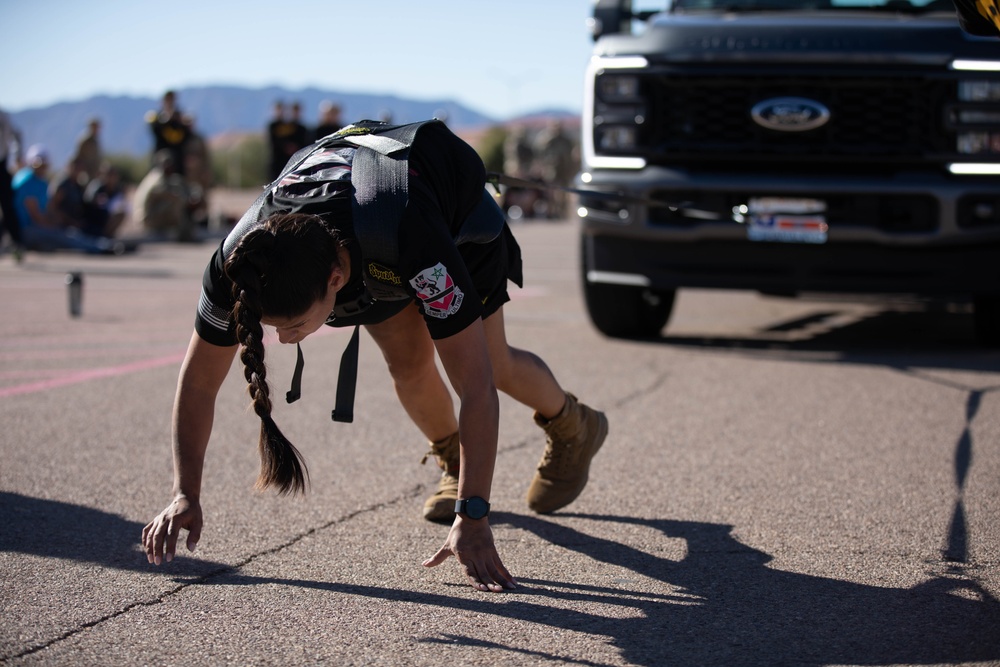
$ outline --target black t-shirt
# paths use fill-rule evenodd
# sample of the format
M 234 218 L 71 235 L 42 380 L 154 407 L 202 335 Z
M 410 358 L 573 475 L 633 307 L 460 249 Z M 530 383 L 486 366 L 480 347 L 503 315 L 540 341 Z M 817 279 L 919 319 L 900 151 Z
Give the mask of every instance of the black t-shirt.
M 483 200 L 485 169 L 477 153 L 438 122 L 422 127 L 411 149 L 409 160 L 408 202 L 399 225 L 398 262 L 395 267 L 367 266 L 369 272 L 389 271 L 410 298 L 420 304 L 431 338 L 438 339 L 456 334 L 483 315 L 482 301 L 454 239 L 472 210 Z M 362 257 L 352 221 L 350 175 L 355 148 L 345 147 L 316 148 L 301 165 L 275 183 L 261 196 L 269 213 L 292 210 L 320 215 L 326 223 L 337 228 L 351 253 L 351 276 L 338 296 L 355 294 L 363 289 Z M 202 339 L 217 345 L 233 345 L 237 342 L 230 314 L 234 303 L 231 283 L 222 271 L 226 255 L 256 222 L 245 218 L 219 247 L 206 267 L 195 326 Z M 348 326 L 372 321 L 361 316 L 331 318 L 326 324 L 333 326 Z M 385 311 L 388 317 L 400 309 Z

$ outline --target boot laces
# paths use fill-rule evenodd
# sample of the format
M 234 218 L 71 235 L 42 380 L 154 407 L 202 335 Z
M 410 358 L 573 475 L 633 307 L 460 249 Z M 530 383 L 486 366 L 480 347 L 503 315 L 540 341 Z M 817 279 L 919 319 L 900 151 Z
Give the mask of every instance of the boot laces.
M 539 468 L 549 474 L 562 475 L 575 464 L 577 456 L 577 448 L 572 441 L 559 441 L 549 438 L 547 444 L 547 446 L 544 452 L 541 464 Z

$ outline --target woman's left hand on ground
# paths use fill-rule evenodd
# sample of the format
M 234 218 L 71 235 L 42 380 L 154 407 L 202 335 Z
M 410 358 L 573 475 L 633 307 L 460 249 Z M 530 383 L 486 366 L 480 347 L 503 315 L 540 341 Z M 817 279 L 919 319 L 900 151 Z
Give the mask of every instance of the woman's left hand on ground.
M 454 555 L 467 576 L 472 587 L 481 591 L 499 592 L 503 590 L 516 588 L 516 582 L 504 566 L 495 547 L 491 530 L 486 518 L 475 520 L 465 518 L 459 515 L 453 524 L 444 545 L 429 559 L 423 562 L 424 567 L 433 567 L 442 563 L 450 556 Z

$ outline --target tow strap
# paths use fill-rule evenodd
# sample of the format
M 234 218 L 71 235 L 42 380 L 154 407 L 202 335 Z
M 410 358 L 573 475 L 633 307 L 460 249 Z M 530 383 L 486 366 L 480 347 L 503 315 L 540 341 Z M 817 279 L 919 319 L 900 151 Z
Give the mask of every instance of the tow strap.
M 680 211 L 690 217 L 709 220 L 731 220 L 731 214 L 727 215 L 720 212 L 696 208 L 692 202 L 685 201 L 675 202 L 675 201 L 642 197 L 618 191 L 612 191 L 567 187 L 539 181 L 519 178 L 496 172 L 488 172 L 486 181 L 499 193 L 499 185 L 515 188 L 556 191 L 562 191 L 586 197 L 639 204 L 654 208 L 667 208 L 674 211 Z

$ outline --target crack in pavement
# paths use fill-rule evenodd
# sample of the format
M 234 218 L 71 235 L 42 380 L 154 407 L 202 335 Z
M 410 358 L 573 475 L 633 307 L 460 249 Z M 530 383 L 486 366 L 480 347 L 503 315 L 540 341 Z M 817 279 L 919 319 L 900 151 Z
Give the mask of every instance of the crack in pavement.
M 138 608 L 155 606 L 164 602 L 190 587 L 204 584 L 218 577 L 234 573 L 259 559 L 279 553 L 307 538 L 334 526 L 346 523 L 361 515 L 389 508 L 406 501 L 409 501 L 423 492 L 425 485 L 417 485 L 395 498 L 358 509 L 294 536 L 282 543 L 264 550 L 251 554 L 238 563 L 221 567 L 186 581 L 160 594 L 155 599 L 132 602 L 118 610 L 81 624 L 74 628 L 67 630 L 58 636 L 8 656 L 0 656 L 0 664 L 28 656 L 52 647 L 87 630 L 120 617 Z

